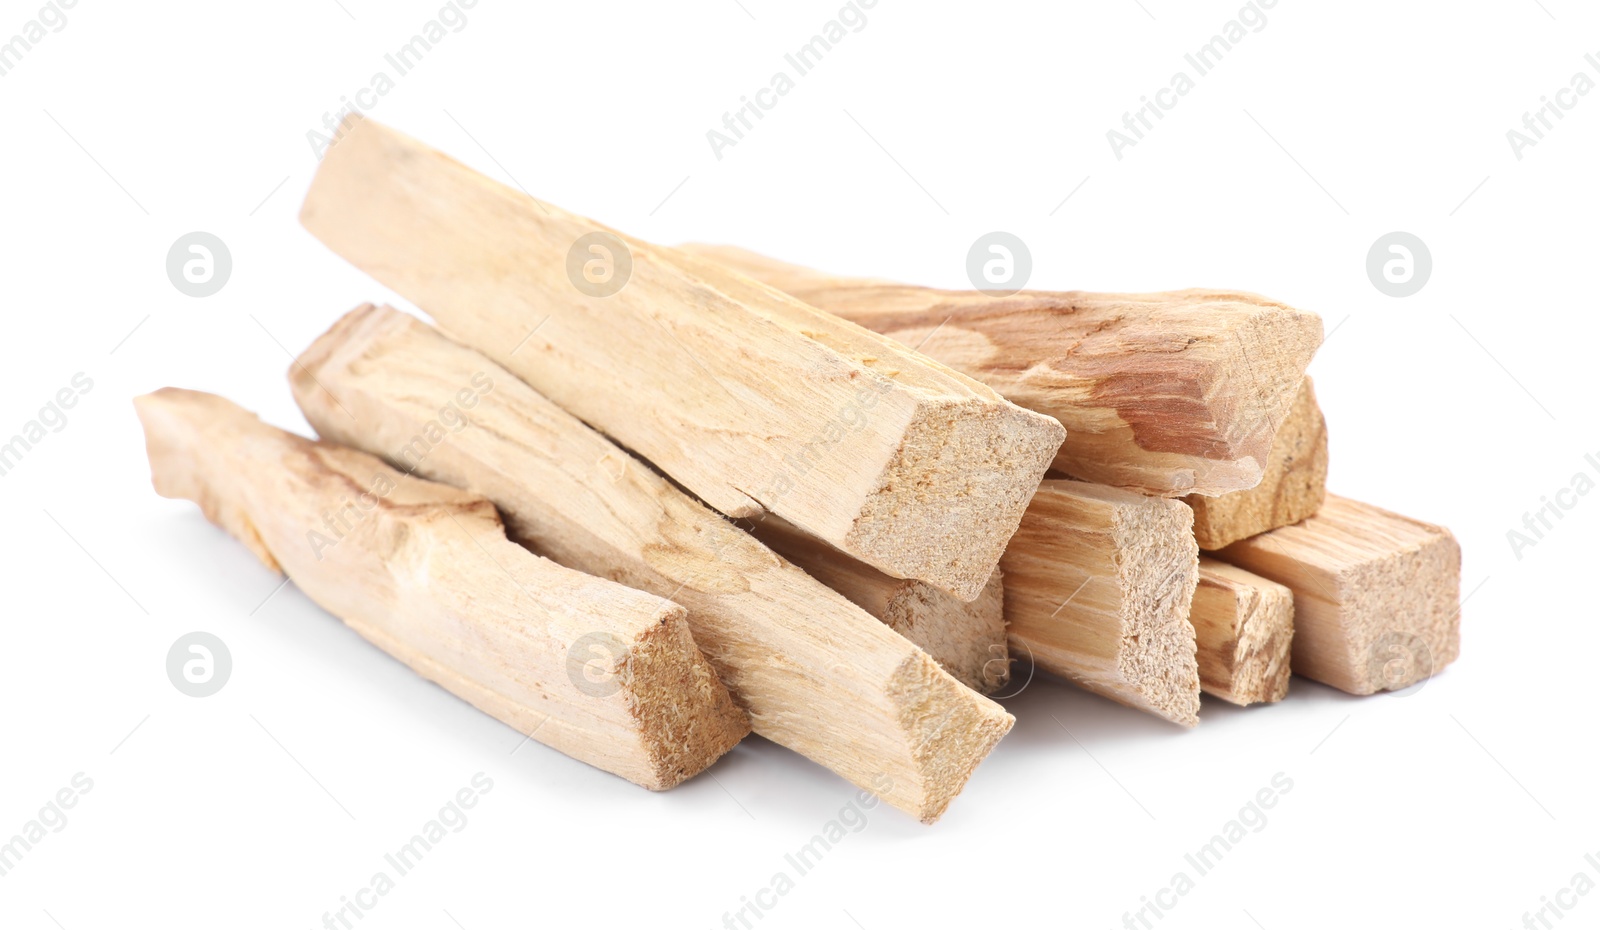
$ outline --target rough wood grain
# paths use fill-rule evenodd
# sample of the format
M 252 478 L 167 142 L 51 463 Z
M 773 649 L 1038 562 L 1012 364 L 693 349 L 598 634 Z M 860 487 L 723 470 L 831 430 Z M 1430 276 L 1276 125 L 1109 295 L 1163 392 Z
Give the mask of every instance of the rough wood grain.
M 1287 587 L 1229 564 L 1205 556 L 1200 557 L 1198 581 L 1192 604 L 1191 621 L 1196 634 L 1198 667 L 1202 691 L 1239 705 L 1280 701 L 1287 695 L 1290 675 L 1290 652 L 1293 634 L 1293 594 Z
M 1009 400 L 1058 419 L 1068 430 L 1053 467 L 1077 478 L 1163 496 L 1214 495 L 1252 487 L 1261 479 L 1275 431 L 1289 408 L 1323 333 L 1320 317 L 1245 292 L 1205 290 L 1128 294 L 1022 292 L 1008 297 L 990 297 L 976 291 L 946 291 L 873 280 L 834 277 L 731 247 L 691 245 L 682 248 L 780 289 L 812 305 L 892 337 L 996 389 Z
M 388 457 L 400 467 L 484 494 L 501 508 L 513 537 L 561 563 L 686 604 L 694 636 L 738 701 L 748 710 L 756 732 L 802 754 L 929 823 L 938 817 L 1014 720 L 998 705 L 964 687 L 910 642 L 676 488 L 661 476 L 491 361 L 402 312 L 368 306 L 351 312 L 311 346 L 289 372 L 296 399 L 319 433 Z
M 302 223 L 329 247 L 421 307 L 456 339 L 481 351 L 566 409 L 636 452 L 726 515 L 747 518 L 767 509 L 891 575 L 925 580 L 968 601 L 981 593 L 1032 492 L 1064 437 L 1060 423 L 1008 403 L 991 389 L 888 340 L 691 255 L 635 240 L 492 181 L 420 143 L 368 120 L 356 120 L 322 161 L 301 213 Z M 632 263 L 626 285 L 609 297 L 589 296 L 569 276 L 569 252 L 589 233 L 610 235 L 616 270 Z
M 1192 495 L 1184 499 L 1195 510 L 1195 533 L 1202 550 L 1218 550 L 1236 541 L 1298 522 L 1316 513 L 1324 501 L 1328 461 L 1328 440 L 1325 420 L 1316 401 L 1311 379 L 1306 378 L 1273 442 L 1263 479 L 1256 487 L 1212 497 Z
M 1291 663 L 1294 672 L 1357 695 L 1401 689 L 1439 672 L 1459 655 L 1460 547 L 1448 529 L 1390 513 L 1379 508 L 1330 494 L 1318 513 L 1304 521 L 1235 543 L 1220 551 L 1217 557 L 1288 586 L 1294 593 L 1294 632 Z
M 1003 608 L 1003 580 L 998 568 L 982 593 L 972 602 L 964 602 L 921 581 L 893 578 L 814 538 L 777 517 L 769 516 L 754 523 L 750 530 L 760 541 L 927 652 L 944 669 L 968 687 L 985 694 L 993 693 L 1008 681 L 1010 665 Z
M 562 567 L 508 541 L 492 504 L 483 497 L 401 474 L 371 455 L 285 433 L 215 395 L 167 388 L 134 401 L 144 426 L 155 488 L 161 496 L 194 500 L 210 520 L 246 544 L 270 569 L 286 573 L 308 596 L 374 644 L 476 707 L 548 746 L 652 789 L 667 789 L 707 767 L 748 733 L 749 724 L 692 640 L 684 608 L 660 598 Z
M 1030 654 L 1037 666 L 1063 676 L 1097 694 L 1190 727 L 1198 722 L 1200 684 L 1197 670 L 1195 633 L 1189 618 L 1197 576 L 1198 551 L 1192 533 L 1192 511 L 1180 502 L 1083 482 L 1051 479 L 1042 483 L 1002 561 L 1006 588 L 1005 609 L 1013 653 Z

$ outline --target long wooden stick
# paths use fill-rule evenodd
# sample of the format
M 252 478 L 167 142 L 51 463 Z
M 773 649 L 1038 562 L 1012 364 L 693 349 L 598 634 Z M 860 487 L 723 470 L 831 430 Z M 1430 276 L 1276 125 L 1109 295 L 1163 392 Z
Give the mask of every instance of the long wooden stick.
M 748 275 L 817 307 L 890 336 L 993 387 L 1010 400 L 1060 420 L 1068 436 L 1055 459 L 1055 468 L 1074 477 L 1162 496 L 1213 495 L 1253 487 L 1261 478 L 1273 437 L 1290 406 L 1322 334 L 1321 318 L 1251 294 L 1231 291 L 1193 290 L 1146 294 L 1119 294 L 1024 292 L 996 299 L 975 291 L 945 291 L 880 281 L 834 277 L 731 247 L 692 245 L 682 248 Z
M 329 247 L 424 309 L 453 337 L 480 350 L 579 418 L 613 436 L 729 517 L 752 517 L 767 509 L 892 576 L 922 579 L 969 601 L 982 592 L 1035 487 L 1065 435 L 1058 422 L 1008 403 L 991 389 L 888 340 L 693 256 L 626 237 L 487 179 L 424 145 L 368 120 L 356 120 L 323 159 L 301 212 L 302 223 Z
M 1282 700 L 1288 693 L 1293 629 L 1293 594 L 1287 587 L 1226 563 L 1202 555 L 1199 562 L 1199 574 L 1190 617 L 1195 630 L 1201 690 L 1238 705 Z
M 198 502 L 209 519 L 245 543 L 271 570 L 285 572 L 308 596 L 369 640 L 422 675 L 535 740 L 651 789 L 667 789 L 707 767 L 748 733 L 748 721 L 696 647 L 682 606 L 562 567 L 508 541 L 492 504 L 479 496 L 401 474 L 371 455 L 285 433 L 215 395 L 169 388 L 136 399 L 158 494 Z
M 966 603 L 921 581 L 893 578 L 810 536 L 775 516 L 756 522 L 750 531 L 762 542 L 924 650 L 943 668 L 967 686 L 983 694 L 993 693 L 1009 680 L 1009 658 L 1003 606 L 1003 580 L 999 568 L 978 598 Z
M 1192 533 L 1192 511 L 1180 502 L 1082 482 L 1050 479 L 1043 482 L 1002 561 L 1006 587 L 1005 608 L 1014 653 L 1031 654 L 1036 664 L 1105 697 L 1190 727 L 1198 722 L 1200 683 L 1197 670 L 1195 632 L 1189 617 L 1196 584 L 1198 552 Z
M 1196 538 L 1202 550 L 1216 550 L 1245 538 L 1295 523 L 1316 513 L 1323 503 L 1328 465 L 1328 441 L 1326 424 L 1315 397 L 1310 377 L 1306 379 L 1274 440 L 1262 481 L 1254 488 L 1212 497 L 1192 495 L 1184 499 L 1194 509 Z
M 499 505 L 513 536 L 560 563 L 669 597 L 687 606 L 695 638 L 750 717 L 757 733 L 801 753 L 929 823 L 938 817 L 1014 720 L 1000 706 L 962 686 L 910 642 L 684 494 L 656 473 L 492 362 L 404 313 L 367 306 L 348 314 L 309 348 L 289 371 L 295 398 L 320 434 L 389 457 L 397 466 L 481 493 Z
M 1357 695 L 1401 689 L 1439 672 L 1459 655 L 1459 627 L 1461 550 L 1448 529 L 1397 515 L 1379 508 L 1330 494 L 1318 514 L 1304 521 L 1238 542 L 1216 553 L 1219 558 L 1288 586 L 1294 593 L 1294 631 L 1291 664 L 1294 672 Z

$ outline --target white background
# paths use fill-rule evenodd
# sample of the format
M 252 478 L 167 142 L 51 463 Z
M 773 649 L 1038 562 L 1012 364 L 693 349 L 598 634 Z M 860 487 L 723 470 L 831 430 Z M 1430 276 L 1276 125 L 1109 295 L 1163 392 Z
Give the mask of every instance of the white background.
M 1043 679 L 1006 703 L 1019 722 L 935 827 L 880 806 L 762 919 L 768 928 L 1028 925 L 1117 927 L 1279 771 L 1295 784 L 1267 820 L 1166 915 L 1161 927 L 1512 927 L 1571 881 L 1600 846 L 1594 797 L 1597 494 L 1517 559 L 1505 534 L 1600 454 L 1594 383 L 1598 93 L 1582 98 L 1543 142 L 1515 157 L 1505 135 L 1600 52 L 1600 15 L 1576 0 L 1505 0 L 1480 4 L 1282 1 L 1140 144 L 1115 159 L 1105 135 L 1240 9 L 1237 2 L 1158 0 L 959 4 L 885 0 L 739 144 L 715 159 L 705 135 L 837 12 L 837 2 L 480 3 L 371 114 L 548 200 L 656 242 L 729 241 L 830 270 L 965 287 L 965 250 L 980 233 L 1007 229 L 1031 244 L 1036 288 L 1122 290 L 1209 286 L 1251 289 L 1323 314 L 1333 334 L 1312 366 L 1332 434 L 1335 490 L 1453 528 L 1465 548 L 1463 658 L 1418 692 L 1358 700 L 1297 678 L 1286 703 L 1240 711 L 1207 698 L 1198 730 L 1188 732 Z M 719 926 L 855 793 L 830 773 L 755 737 L 680 789 L 654 795 L 521 738 L 368 646 L 204 521 L 194 506 L 154 496 L 130 397 L 167 384 L 217 391 L 291 429 L 306 429 L 283 383 L 289 357 L 357 302 L 395 298 L 325 250 L 294 219 L 316 162 L 306 137 L 439 10 L 437 1 L 304 0 L 267 4 L 82 2 L 0 82 L 4 315 L 0 431 L 7 438 L 78 371 L 95 387 L 0 484 L 5 603 L 0 681 L 0 839 L 19 828 L 78 771 L 95 787 L 0 883 L 0 924 L 8 928 L 315 928 L 478 771 L 495 780 L 464 830 L 447 838 L 366 917 L 361 927 Z M 1433 279 L 1407 300 L 1379 295 L 1363 269 L 1368 246 L 1390 230 L 1413 231 L 1432 247 Z M 211 630 L 231 646 L 234 676 L 213 698 L 185 698 L 166 679 L 167 647 L 190 630 Z M 233 251 L 233 278 L 212 298 L 182 296 L 164 274 L 168 246 L 192 230 L 215 232 Z M 39 0 L 3 0 L 0 41 L 36 14 Z M 1600 894 L 1589 895 L 1563 925 L 1600 922 Z

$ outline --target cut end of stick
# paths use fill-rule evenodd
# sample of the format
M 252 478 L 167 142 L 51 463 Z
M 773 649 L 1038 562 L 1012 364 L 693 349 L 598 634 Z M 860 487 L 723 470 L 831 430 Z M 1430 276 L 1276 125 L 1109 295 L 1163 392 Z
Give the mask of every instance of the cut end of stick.
M 1198 723 L 1199 685 L 1190 608 L 1196 581 L 1198 550 L 1193 537 L 1191 512 L 1182 502 L 1084 482 L 1054 479 L 1043 482 L 1004 558 L 1005 608 L 1012 645 L 1031 653 L 1037 666 L 1108 698 L 1189 727 Z
M 1189 510 L 1177 501 L 1151 501 L 1151 506 L 1136 505 L 1118 508 L 1114 536 L 1119 554 L 1117 565 L 1124 597 L 1121 607 L 1123 647 L 1119 652 L 1119 668 L 1124 679 L 1136 685 L 1136 693 L 1149 711 L 1188 728 L 1198 725 L 1200 679 L 1197 671 L 1195 630 L 1188 619 L 1197 582 L 1198 553 L 1192 542 Z
M 1212 497 L 1192 495 L 1184 499 L 1194 509 L 1196 538 L 1202 550 L 1218 550 L 1234 542 L 1300 521 L 1315 514 L 1324 501 L 1329 455 L 1326 422 L 1316 402 L 1311 380 L 1307 377 L 1272 443 L 1262 480 L 1256 487 Z
M 621 678 L 629 712 L 638 723 L 640 736 L 654 771 L 654 780 L 644 785 L 652 790 L 668 790 L 700 772 L 739 742 L 749 731 L 749 723 L 694 642 L 683 608 L 672 604 L 659 624 L 647 630 L 630 648 Z
M 1233 459 L 1254 463 L 1254 476 L 1239 488 L 1254 487 L 1267 466 L 1275 437 L 1286 420 L 1303 387 L 1305 371 L 1324 337 L 1321 317 L 1250 293 L 1198 290 L 1174 295 L 1195 301 L 1198 313 L 1212 313 L 1232 324 L 1217 334 L 1213 363 L 1220 374 L 1207 399 L 1221 428 L 1219 437 Z M 1211 484 L 1202 475 L 1196 484 Z
M 977 766 L 1014 725 L 1016 719 L 994 702 L 976 695 L 943 671 L 926 654 L 919 651 L 910 654 L 893 675 L 887 692 L 899 708 L 899 720 L 916 766 L 916 785 L 894 785 L 885 796 L 891 804 L 917 816 L 924 823 L 931 824 L 939 819 L 970 778 Z
M 896 577 L 922 579 L 967 603 L 981 595 L 1066 432 L 1059 423 L 1010 404 L 921 403 L 876 492 L 866 501 L 842 548 Z M 1020 474 L 1034 475 L 1033 481 L 1018 481 Z

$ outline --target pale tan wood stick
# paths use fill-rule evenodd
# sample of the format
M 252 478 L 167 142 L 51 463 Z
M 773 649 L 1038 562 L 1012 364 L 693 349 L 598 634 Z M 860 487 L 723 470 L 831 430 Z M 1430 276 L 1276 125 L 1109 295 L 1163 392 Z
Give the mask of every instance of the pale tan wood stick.
M 1195 510 L 1195 533 L 1202 550 L 1217 550 L 1241 539 L 1295 523 L 1316 513 L 1324 501 L 1329 456 L 1326 424 L 1308 376 L 1275 437 L 1262 481 L 1254 488 L 1212 497 L 1192 495 L 1184 499 Z
M 1050 479 L 1042 483 L 1002 561 L 1006 587 L 1005 610 L 1014 655 L 1031 654 L 1036 665 L 1110 699 L 1190 727 L 1198 722 L 1200 684 L 1197 668 L 1195 631 L 1189 619 L 1196 584 L 1198 553 L 1192 530 L 1192 511 L 1180 502 L 1084 482 Z
M 727 246 L 689 245 L 682 248 L 785 291 L 807 303 L 894 338 L 996 389 L 1010 401 L 1059 419 L 1068 434 L 1054 461 L 1055 469 L 1077 478 L 1162 496 L 1213 495 L 1252 487 L 1260 480 L 1274 434 L 1288 410 L 1323 332 L 1320 317 L 1245 292 L 1201 290 L 1138 294 L 1024 292 L 993 298 L 977 291 L 947 291 L 873 280 L 836 277 Z
M 1191 612 L 1197 643 L 1198 669 L 1202 691 L 1239 705 L 1280 701 L 1287 695 L 1290 673 L 1290 652 L 1293 634 L 1293 593 L 1285 586 L 1210 557 L 1202 556 Z
M 270 569 L 285 573 L 314 601 L 413 670 L 531 738 L 650 789 L 668 789 L 707 767 L 747 734 L 750 725 L 691 638 L 684 608 L 669 601 L 559 566 L 508 541 L 492 503 L 480 496 L 401 474 L 373 456 L 324 442 L 314 442 L 263 424 L 254 415 L 213 394 L 167 388 L 134 400 L 144 428 L 155 488 L 164 497 L 194 500 L 210 520 L 240 540 Z
M 924 650 L 944 669 L 968 687 L 985 694 L 993 693 L 1009 680 L 1009 659 L 1003 607 L 1003 576 L 998 568 L 978 598 L 966 603 L 921 581 L 893 578 L 816 539 L 778 517 L 769 516 L 754 523 L 750 530 L 760 541 Z
M 1401 689 L 1439 672 L 1459 655 L 1460 547 L 1449 530 L 1331 494 L 1317 514 L 1301 522 L 1238 542 L 1216 553 L 1219 558 L 1288 586 L 1294 593 L 1294 631 L 1291 664 L 1294 672 L 1356 695 Z
M 688 607 L 693 635 L 734 695 L 749 712 L 756 732 L 819 763 L 929 823 L 937 819 L 1014 720 L 999 705 L 962 686 L 916 646 L 670 484 L 667 480 L 494 363 L 404 313 L 367 306 L 345 316 L 309 348 L 289 371 L 295 398 L 320 434 L 389 457 L 397 466 L 481 493 L 501 507 L 512 536 L 562 564 L 672 598 Z
M 494 182 L 412 139 L 365 119 L 352 121 L 322 162 L 301 212 L 302 223 L 329 247 L 424 309 L 453 337 L 480 350 L 558 404 L 635 451 L 713 507 L 734 518 L 769 510 L 890 575 L 925 580 L 968 601 L 979 595 L 1064 434 L 1059 423 L 1007 402 L 993 390 L 886 339 L 693 256 L 635 240 Z M 596 278 L 631 270 L 624 286 L 611 296 L 595 296 L 581 269 L 599 262 Z M 594 232 L 612 237 L 603 246 L 580 240 Z

